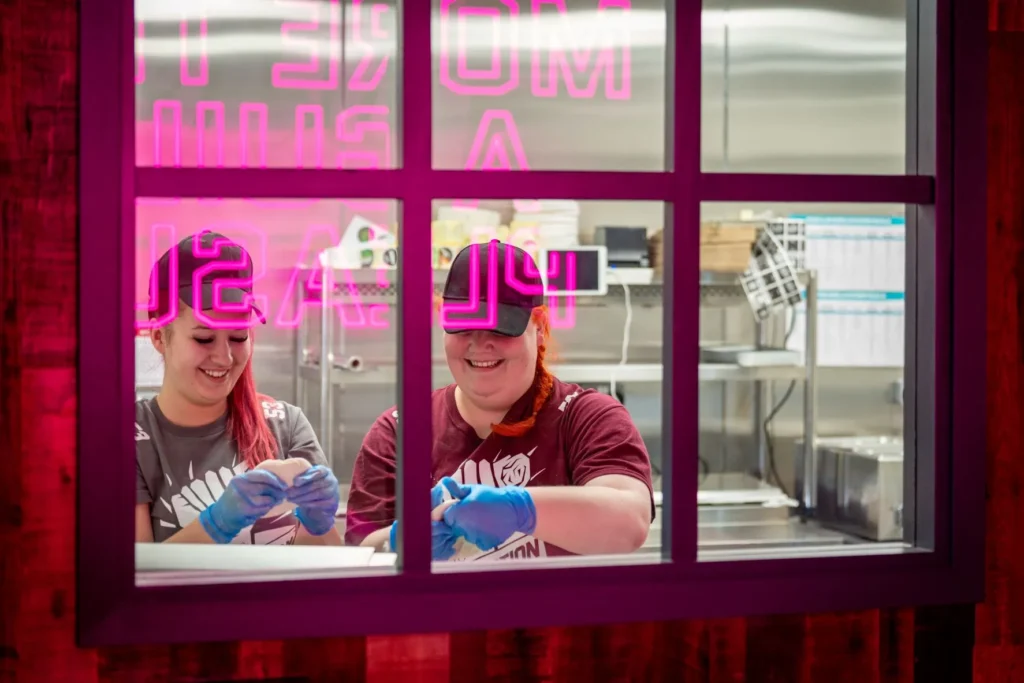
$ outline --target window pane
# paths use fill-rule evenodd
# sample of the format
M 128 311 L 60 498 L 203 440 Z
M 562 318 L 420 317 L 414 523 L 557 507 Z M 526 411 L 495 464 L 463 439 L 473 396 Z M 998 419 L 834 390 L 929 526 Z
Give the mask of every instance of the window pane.
M 440 169 L 583 170 L 661 170 L 665 168 L 664 141 L 666 12 L 664 0 L 432 0 L 434 9 L 433 166 Z
M 703 560 L 722 556 L 708 551 L 802 549 L 825 553 L 842 545 L 863 544 L 865 552 L 902 539 L 904 461 L 912 466 L 914 454 L 903 452 L 903 413 L 905 224 L 903 205 L 781 205 L 708 203 L 702 206 L 701 248 L 700 482 L 698 496 L 699 547 Z M 814 477 L 810 481 L 802 447 L 810 438 L 817 442 Z M 816 493 L 817 503 L 806 524 L 801 522 L 807 482 Z M 807 348 L 816 348 L 816 359 L 804 353 Z
M 794 3 L 781 0 L 704 0 L 702 40 L 702 167 L 707 172 L 751 172 L 901 174 L 905 172 L 906 100 L 906 0 L 803 0 Z
M 189 0 L 178 3 L 136 0 L 136 159 L 139 166 L 335 168 L 390 168 L 396 166 L 396 76 L 395 51 L 397 16 L 394 3 L 362 0 Z
M 454 502 L 439 525 L 433 565 L 437 572 L 502 560 L 582 561 L 591 563 L 660 561 L 660 474 L 663 460 L 661 407 L 663 310 L 660 272 L 651 266 L 649 244 L 660 240 L 666 208 L 658 202 L 436 200 L 432 232 L 435 266 L 433 357 L 435 428 L 432 467 L 436 509 Z M 499 499 L 513 501 L 509 508 L 524 510 L 522 520 L 502 515 L 490 523 L 484 519 Z M 482 502 L 453 501 L 470 492 L 472 486 Z M 587 499 L 564 497 L 569 488 L 586 490 Z M 532 524 L 526 497 L 534 501 L 536 528 Z
M 367 470 L 352 472 L 365 435 L 377 435 L 373 447 L 380 461 L 394 463 L 393 441 L 375 421 L 394 410 L 397 319 L 393 306 L 397 203 L 389 200 L 187 199 L 138 199 L 136 206 L 136 358 L 137 540 L 156 540 L 136 544 L 140 582 L 258 580 L 260 571 L 275 571 L 301 578 L 312 572 L 389 570 L 396 556 L 366 548 L 341 548 L 342 538 L 356 547 L 369 532 L 387 527 L 374 508 L 353 521 L 344 515 L 351 497 L 373 498 L 383 508 L 393 504 L 394 487 Z M 264 457 L 300 470 L 275 471 L 282 479 L 301 470 L 300 458 L 331 473 L 319 496 L 293 490 L 284 498 L 252 471 Z M 233 494 L 235 488 L 255 500 L 262 494 L 274 508 L 242 505 Z M 316 542 L 333 547 L 305 547 Z

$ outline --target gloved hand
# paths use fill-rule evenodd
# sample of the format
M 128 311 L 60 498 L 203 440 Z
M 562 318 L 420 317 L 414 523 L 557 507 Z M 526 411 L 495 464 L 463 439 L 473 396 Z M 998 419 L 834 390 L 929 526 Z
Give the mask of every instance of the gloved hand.
M 281 479 L 270 471 L 255 469 L 233 477 L 228 483 L 224 491 L 218 499 L 200 513 L 199 520 L 206 533 L 218 544 L 230 543 L 241 530 L 253 524 L 285 499 L 287 487 Z
M 455 544 L 459 536 L 453 530 L 445 521 L 431 521 L 432 542 L 432 560 L 447 560 L 455 554 Z M 431 509 L 437 508 L 443 502 L 445 489 L 440 482 L 431 489 Z M 390 527 L 389 544 L 392 551 L 397 547 L 397 535 L 399 522 L 395 521 Z
M 482 550 L 492 550 L 517 532 L 532 534 L 536 527 L 536 509 L 530 493 L 523 487 L 507 487 L 499 488 L 481 485 L 463 485 L 448 476 L 440 481 L 458 502 L 444 511 L 444 519 L 458 535 L 462 536 Z
M 314 536 L 322 536 L 334 528 L 336 514 L 340 504 L 339 482 L 331 470 L 324 466 L 318 465 L 310 468 L 294 479 L 292 487 L 287 490 L 287 500 L 297 506 L 295 514 L 300 523 Z

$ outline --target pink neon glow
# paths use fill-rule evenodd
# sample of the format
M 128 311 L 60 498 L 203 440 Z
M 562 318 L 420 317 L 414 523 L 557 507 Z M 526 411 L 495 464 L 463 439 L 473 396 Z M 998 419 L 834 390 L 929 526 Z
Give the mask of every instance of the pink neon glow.
M 388 54 L 378 57 L 373 43 L 363 38 L 362 20 L 364 9 L 364 0 L 353 0 L 352 37 L 356 47 L 362 54 L 347 84 L 348 90 L 372 92 L 377 89 L 386 72 L 389 59 Z M 374 4 L 370 9 L 370 36 L 379 39 L 386 38 L 386 34 L 381 26 L 381 15 L 389 9 L 385 4 Z M 372 68 L 374 63 L 379 60 L 376 69 Z
M 237 260 L 219 259 L 222 247 L 231 245 L 231 241 L 225 238 L 216 238 L 210 249 L 206 249 L 198 239 L 193 241 L 193 255 L 198 259 L 217 259 L 197 269 L 193 274 L 192 280 L 193 298 L 191 305 L 197 321 L 213 329 L 227 329 L 236 328 L 240 323 L 236 320 L 218 320 L 207 315 L 203 307 L 202 296 L 203 281 L 212 273 L 228 269 L 243 269 L 247 264 L 243 256 Z M 222 293 L 225 288 L 251 285 L 251 279 L 225 278 L 216 278 L 213 283 L 212 309 L 218 312 L 243 314 L 251 310 L 251 306 L 255 303 L 252 296 L 247 296 L 244 302 L 236 304 L 229 303 L 222 300 Z
M 135 330 L 148 330 L 160 328 L 168 324 L 178 316 L 178 296 L 169 296 L 169 310 L 160 316 L 150 320 L 150 314 L 159 308 L 159 279 L 157 269 L 151 266 L 149 280 L 147 301 L 142 304 L 136 302 L 135 307 Z M 150 255 L 149 264 L 156 264 L 161 255 L 176 243 L 174 226 L 167 224 L 155 224 L 151 226 Z M 169 256 L 169 274 L 168 291 L 175 293 L 178 289 L 178 261 L 177 252 L 172 250 Z M 140 312 L 146 314 L 142 320 L 138 320 Z
M 260 103 L 242 102 L 239 108 L 240 141 L 241 155 L 241 162 L 240 166 L 244 168 L 249 167 L 249 151 L 250 145 L 249 128 L 250 116 L 254 114 L 257 118 L 258 133 L 255 139 L 259 149 L 256 167 L 267 168 L 267 141 L 268 109 L 266 104 Z
M 519 8 L 515 0 L 497 0 L 503 5 L 511 19 L 508 23 L 511 38 L 508 53 L 508 75 L 502 75 L 500 67 L 502 60 L 498 58 L 499 70 L 497 75 L 491 75 L 494 63 L 492 55 L 492 70 L 477 72 L 464 70 L 467 49 L 465 32 L 457 31 L 454 39 L 450 27 L 450 17 L 454 10 L 456 18 L 465 10 L 480 12 L 480 8 L 468 7 L 463 6 L 474 0 L 441 0 L 440 39 L 440 79 L 442 84 L 455 94 L 472 96 L 473 95 L 496 96 L 508 94 L 519 85 L 518 39 L 517 35 Z M 451 59 L 453 39 L 458 41 L 454 47 L 455 60 Z M 452 61 L 456 62 L 455 76 L 452 75 Z M 500 26 L 500 21 L 496 21 L 495 26 Z M 480 79 L 475 76 L 487 76 Z M 484 79 L 483 83 L 475 82 Z
M 605 97 L 610 100 L 628 100 L 631 96 L 631 59 L 628 15 L 631 8 L 630 0 L 598 0 L 598 29 L 589 35 L 573 30 L 566 13 L 565 0 L 531 0 L 535 29 L 535 39 L 531 71 L 531 88 L 535 97 L 557 97 L 559 74 L 564 82 L 566 91 L 571 98 L 588 99 L 595 97 L 602 72 L 605 80 Z M 561 27 L 557 32 L 545 32 L 540 18 L 544 4 L 553 5 L 557 10 Z M 612 46 L 620 45 L 619 77 L 616 85 L 616 49 Z M 574 47 L 567 51 L 563 43 L 567 38 Z M 618 8 L 621 12 L 608 12 L 608 8 Z M 547 60 L 546 71 L 544 67 L 545 55 Z M 608 46 L 597 49 L 600 44 Z M 571 52 L 571 61 L 566 55 Z
M 513 170 L 507 149 L 511 150 L 519 169 L 528 171 L 528 163 L 516 125 L 510 110 L 487 110 L 483 114 L 471 147 L 466 165 L 466 170 Z M 481 160 L 482 151 L 484 155 Z
M 278 62 L 272 66 L 272 86 L 279 89 L 334 90 L 338 89 L 341 57 L 341 10 L 339 0 L 330 0 L 328 21 L 329 25 L 329 37 L 326 43 L 329 49 L 327 76 L 320 75 L 320 53 L 325 40 L 315 38 L 292 36 L 293 33 L 316 32 L 320 29 L 320 20 L 321 2 L 302 3 L 311 11 L 312 20 L 308 22 L 284 22 L 281 26 L 282 42 L 287 45 L 300 46 L 311 46 L 311 54 L 308 62 L 299 64 Z M 297 4 L 289 0 L 287 3 L 278 0 L 278 4 Z
M 145 26 L 143 21 L 137 19 L 136 24 L 135 55 L 135 84 L 140 85 L 144 83 L 146 79 L 145 50 Z
M 238 105 L 238 125 L 229 125 L 233 117 L 222 100 L 205 100 L 195 103 L 195 125 L 185 126 L 182 101 L 176 100 L 158 100 L 153 103 L 153 118 L 151 122 L 137 121 L 137 165 L 207 167 L 218 166 L 267 167 L 269 162 L 276 166 L 323 168 L 325 160 L 333 159 L 341 168 L 385 168 L 391 165 L 390 109 L 383 105 L 358 105 L 339 112 L 333 121 L 334 133 L 324 128 L 330 124 L 321 105 L 305 104 L 295 107 L 294 125 L 288 130 L 274 130 L 269 127 L 269 106 L 260 102 L 243 102 Z
M 225 122 L 224 103 L 219 101 L 199 101 L 196 106 L 196 120 L 198 132 L 198 148 L 197 167 L 207 167 L 206 158 L 207 143 L 206 136 L 206 112 L 212 112 L 214 117 L 215 136 L 214 143 L 216 147 L 215 167 L 224 167 L 224 150 Z
M 501 18 L 498 8 L 459 7 L 458 12 L 457 26 L 458 30 L 459 45 L 463 46 L 468 43 L 469 29 L 467 18 L 471 16 L 490 16 L 492 27 L 492 44 L 491 66 L 486 69 L 471 69 L 467 63 L 467 51 L 463 49 L 458 52 L 457 71 L 458 77 L 463 80 L 496 80 L 500 78 L 501 72 L 500 32 Z
M 310 114 L 313 118 L 314 141 L 312 150 L 314 157 L 312 168 L 322 168 L 323 156 L 323 108 L 319 105 L 298 105 L 295 111 L 295 167 L 300 168 L 310 167 L 305 163 L 306 139 L 306 116 Z
M 194 76 L 189 73 L 189 62 L 188 51 L 189 35 L 188 18 L 183 18 L 179 23 L 180 45 L 180 81 L 183 86 L 196 87 L 206 86 L 208 82 L 209 71 L 208 64 L 207 33 L 207 19 L 202 17 L 199 21 L 200 29 L 200 55 L 199 74 Z
M 283 298 L 284 304 L 279 311 L 275 321 L 277 328 L 296 329 L 301 323 L 306 308 L 311 306 L 318 307 L 322 306 L 319 293 L 324 285 L 335 290 L 334 270 L 330 268 L 303 268 L 303 263 L 316 263 L 320 247 L 339 244 L 338 231 L 335 227 L 327 225 L 312 225 L 307 229 Z M 388 322 L 379 316 L 386 315 L 387 306 L 383 304 L 370 305 L 367 313 L 351 274 L 346 271 L 345 276 L 348 301 L 335 297 L 331 303 L 336 310 L 343 326 L 347 328 L 372 327 L 386 327 Z M 316 295 L 314 299 L 303 295 L 301 303 L 295 303 L 297 293 L 304 284 L 300 281 L 305 273 L 305 291 Z M 354 309 L 357 317 L 351 321 L 345 313 L 348 308 Z
M 182 106 L 180 101 L 172 100 L 156 100 L 153 104 L 154 138 L 154 154 L 153 165 L 157 167 L 162 166 L 164 142 L 161 136 L 165 128 L 162 119 L 162 115 L 165 110 L 171 112 L 173 140 L 171 148 L 173 156 L 173 167 L 181 167 L 181 156 Z
M 389 108 L 382 105 L 356 105 L 338 114 L 335 125 L 336 129 L 335 134 L 337 141 L 346 145 L 337 155 L 336 168 L 365 168 L 376 169 L 386 167 L 391 155 L 389 117 Z M 366 146 L 360 151 L 353 148 L 354 143 L 365 143 L 367 133 L 378 133 L 382 144 Z M 355 120 L 360 117 L 370 118 L 370 120 Z
M 384 4 L 374 4 L 371 9 L 371 37 L 379 39 L 383 39 L 388 36 L 381 26 L 380 19 L 381 15 L 389 10 L 388 6 Z M 356 0 L 357 5 L 363 0 Z
M 569 295 L 565 296 L 552 296 L 548 298 L 549 318 L 549 323 L 552 329 L 570 329 L 576 326 L 576 320 L 575 295 Z
M 463 315 L 471 316 L 479 312 L 481 304 L 480 281 L 480 259 L 479 250 L 475 249 L 471 250 L 469 256 L 469 296 L 466 304 L 458 304 L 445 301 L 441 306 L 441 327 L 457 327 L 463 329 L 493 329 L 497 323 L 497 293 L 499 266 L 498 268 L 497 244 L 492 241 L 488 246 L 487 318 L 459 317 Z
M 477 128 L 465 166 L 465 170 L 514 170 L 505 147 L 511 147 L 519 170 L 528 170 L 529 166 L 515 122 L 511 112 L 506 110 L 486 110 L 482 116 Z M 529 201 L 517 202 L 515 204 L 517 210 L 522 211 L 538 210 L 540 206 L 539 202 Z M 474 208 L 479 204 L 479 200 L 457 200 L 452 203 L 456 208 Z M 481 160 L 481 150 L 486 150 L 487 154 Z M 490 130 L 493 123 L 495 130 Z

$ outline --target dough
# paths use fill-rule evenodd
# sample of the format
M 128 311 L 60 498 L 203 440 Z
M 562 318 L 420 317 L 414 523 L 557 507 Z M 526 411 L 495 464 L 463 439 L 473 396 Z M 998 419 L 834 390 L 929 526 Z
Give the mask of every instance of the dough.
M 442 521 L 443 519 L 444 512 L 458 501 L 454 499 L 443 502 L 431 511 L 431 517 L 432 521 L 437 522 Z
M 284 460 L 274 459 L 266 460 L 257 465 L 256 469 L 261 469 L 268 470 L 279 477 L 288 487 L 292 486 L 295 478 L 312 467 L 311 463 L 303 458 L 289 458 Z
M 288 487 L 292 486 L 295 478 L 312 467 L 311 463 L 303 458 L 289 458 L 284 460 L 274 459 L 266 460 L 257 465 L 256 469 L 268 470 L 280 478 Z M 273 508 L 263 518 L 272 519 L 285 514 L 289 514 L 298 506 L 286 500 Z

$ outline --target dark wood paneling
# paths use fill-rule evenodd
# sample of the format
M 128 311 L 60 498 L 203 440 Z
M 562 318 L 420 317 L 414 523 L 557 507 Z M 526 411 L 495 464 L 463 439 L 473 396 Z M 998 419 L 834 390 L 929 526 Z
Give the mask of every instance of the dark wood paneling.
M 961 607 L 766 618 L 412 636 L 77 650 L 73 640 L 74 601 L 76 182 L 76 3 L 71 0 L 24 0 L 0 3 L 0 445 L 0 605 L 0 678 L 24 681 L 181 681 L 185 680 L 390 681 L 635 681 L 829 683 L 895 683 L 967 680 L 972 659 L 972 629 L 976 629 L 975 679 L 1003 683 L 1024 678 L 1024 561 L 1016 547 L 1024 541 L 1020 496 L 1024 467 L 1021 386 L 1024 256 L 1024 33 L 1024 7 L 1019 0 L 991 1 L 990 187 L 989 350 L 990 365 L 988 593 L 986 603 L 975 610 Z

